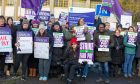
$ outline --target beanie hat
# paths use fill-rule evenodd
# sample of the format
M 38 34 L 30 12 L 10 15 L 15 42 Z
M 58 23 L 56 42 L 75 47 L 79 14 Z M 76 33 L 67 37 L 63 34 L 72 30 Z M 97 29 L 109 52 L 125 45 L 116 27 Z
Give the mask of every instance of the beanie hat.
M 27 19 L 23 19 L 22 24 L 29 24 L 29 21 Z
M 32 20 L 32 22 L 30 23 L 35 24 L 39 24 L 39 21 L 37 20 Z
M 46 30 L 45 29 L 45 28 L 44 24 L 40 24 L 39 26 L 39 30 L 42 29 Z
M 78 38 L 74 37 L 70 40 L 70 43 L 71 45 L 75 43 L 76 44 L 78 44 L 77 39 Z

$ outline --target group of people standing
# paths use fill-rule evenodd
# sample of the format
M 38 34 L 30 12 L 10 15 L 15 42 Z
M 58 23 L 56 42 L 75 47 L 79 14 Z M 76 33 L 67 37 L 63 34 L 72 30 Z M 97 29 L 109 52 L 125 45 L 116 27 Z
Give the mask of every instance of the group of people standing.
M 117 26 L 115 31 L 114 32 L 109 30 L 110 25 L 108 22 L 106 23 L 99 22 L 101 23 L 96 24 L 96 29 L 92 35 L 88 32 L 88 27 L 85 23 L 83 18 L 79 19 L 76 26 L 84 26 L 83 35 L 84 33 L 85 40 L 79 41 L 77 41 L 76 32 L 74 28 L 75 26 L 70 27 L 68 22 L 62 25 L 57 21 L 55 21 L 55 18 L 51 18 L 49 22 L 47 24 L 43 21 L 33 20 L 29 21 L 26 17 L 20 20 L 20 24 L 15 26 L 13 23 L 13 19 L 9 16 L 6 21 L 4 16 L 0 16 L 0 33 L 2 31 L 1 30 L 7 28 L 11 31 L 12 41 L 12 46 L 13 52 L 5 52 L 0 52 L 0 77 L 9 76 L 11 75 L 11 71 L 13 66 L 12 78 L 16 78 L 18 73 L 18 69 L 22 63 L 21 72 L 22 70 L 21 77 L 22 80 L 26 80 L 27 76 L 34 77 L 39 76 L 39 80 L 46 81 L 47 81 L 50 76 L 54 76 L 57 77 L 61 74 L 67 82 L 67 84 L 72 84 L 73 80 L 77 71 L 77 75 L 81 75 L 84 78 L 86 78 L 88 74 L 89 69 L 88 63 L 84 61 L 84 62 L 80 63 L 78 62 L 79 58 L 79 46 L 80 42 L 93 42 L 94 44 L 94 58 L 93 63 L 99 63 L 99 67 L 95 68 L 97 69 L 99 73 L 98 78 L 100 78 L 96 80 L 96 82 L 100 82 L 104 81 L 106 84 L 110 83 L 109 78 L 111 76 L 119 76 L 122 72 L 125 78 L 131 77 L 130 78 L 134 77 L 133 76 L 135 71 L 136 71 L 139 77 L 140 75 L 140 53 L 139 55 L 140 49 L 140 33 L 136 31 L 135 27 L 130 26 L 127 30 L 123 30 L 126 32 L 122 35 L 121 35 L 123 31 L 122 30 L 122 26 L 120 25 Z M 49 39 L 49 59 L 34 58 L 34 53 L 27 53 L 19 54 L 16 52 L 21 50 L 18 47 L 20 46 L 19 42 L 17 42 L 17 32 L 20 32 L 18 31 L 27 32 L 32 32 L 32 38 L 34 43 L 34 37 L 48 37 Z M 54 33 L 62 33 L 63 37 L 63 45 L 58 47 L 54 46 L 57 41 L 55 38 Z M 7 66 L 6 75 L 4 71 L 5 67 L 5 59 L 7 55 L 11 55 L 11 53 L 13 54 L 13 63 L 6 63 Z M 101 45 L 103 43 L 105 42 L 107 46 L 102 48 L 108 48 L 104 51 L 100 50 Z M 138 60 L 137 61 L 137 67 L 133 67 L 134 59 Z M 101 42 L 100 37 L 101 39 L 101 37 L 105 39 L 107 38 L 110 40 Z M 136 34 L 136 36 L 134 37 L 130 35 L 132 34 Z M 91 36 L 93 36 L 93 40 L 91 40 Z M 130 43 L 129 41 L 129 37 L 133 37 L 130 39 Z M 31 44 L 29 45 L 35 45 L 33 44 L 35 43 Z M 82 65 L 82 70 L 81 68 Z

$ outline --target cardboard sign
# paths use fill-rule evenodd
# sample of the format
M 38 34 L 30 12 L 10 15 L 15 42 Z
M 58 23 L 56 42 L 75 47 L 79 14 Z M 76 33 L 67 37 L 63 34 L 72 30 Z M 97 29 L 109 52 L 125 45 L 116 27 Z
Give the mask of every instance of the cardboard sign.
M 64 46 L 64 42 L 63 37 L 64 36 L 63 33 L 58 33 L 54 32 L 53 35 L 54 39 L 54 43 L 53 47 L 63 47 Z

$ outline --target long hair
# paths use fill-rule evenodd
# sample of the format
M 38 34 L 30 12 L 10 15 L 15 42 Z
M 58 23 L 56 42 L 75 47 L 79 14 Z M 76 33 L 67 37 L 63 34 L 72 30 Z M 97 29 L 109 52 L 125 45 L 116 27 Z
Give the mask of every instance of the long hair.
M 10 26 L 8 22 L 11 18 L 12 21 L 12 26 L 13 24 L 13 18 L 12 17 L 8 17 L 7 20 L 7 25 L 9 25 Z
M 6 22 L 6 21 L 5 17 L 1 15 L 0 18 L 1 19 L 5 20 L 4 21 L 4 25 Z
M 42 36 L 39 29 L 37 36 L 38 37 L 45 37 L 46 35 L 45 29 Z

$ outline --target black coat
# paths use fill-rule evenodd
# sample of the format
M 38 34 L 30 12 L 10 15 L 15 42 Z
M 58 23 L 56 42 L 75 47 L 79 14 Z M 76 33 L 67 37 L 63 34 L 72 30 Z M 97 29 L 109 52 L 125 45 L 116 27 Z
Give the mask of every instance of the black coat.
M 140 33 L 139 31 L 137 38 L 137 47 L 136 58 L 140 58 Z
M 114 46 L 111 50 L 112 63 L 115 64 L 122 64 L 124 59 L 123 54 L 124 47 L 123 42 L 123 36 L 120 36 L 118 37 L 114 35 L 113 34 Z M 118 50 L 115 48 L 119 47 L 119 49 Z

